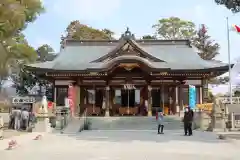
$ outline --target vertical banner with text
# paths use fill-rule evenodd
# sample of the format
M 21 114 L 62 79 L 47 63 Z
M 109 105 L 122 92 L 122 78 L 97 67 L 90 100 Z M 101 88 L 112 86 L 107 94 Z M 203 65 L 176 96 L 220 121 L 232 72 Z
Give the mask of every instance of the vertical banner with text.
M 75 102 L 76 97 L 75 93 L 76 95 L 75 91 L 75 87 L 73 85 L 69 85 L 68 92 L 68 97 L 70 110 L 73 115 L 75 111 Z
M 192 85 L 189 85 L 189 107 L 192 109 L 194 109 L 196 105 L 196 87 Z

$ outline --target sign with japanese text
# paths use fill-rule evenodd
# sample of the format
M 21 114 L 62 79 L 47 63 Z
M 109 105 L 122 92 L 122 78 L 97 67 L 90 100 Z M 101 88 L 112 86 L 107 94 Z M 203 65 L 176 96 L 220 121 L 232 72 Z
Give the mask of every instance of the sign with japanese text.
M 196 87 L 192 85 L 189 85 L 189 106 L 192 110 L 193 109 L 196 107 Z

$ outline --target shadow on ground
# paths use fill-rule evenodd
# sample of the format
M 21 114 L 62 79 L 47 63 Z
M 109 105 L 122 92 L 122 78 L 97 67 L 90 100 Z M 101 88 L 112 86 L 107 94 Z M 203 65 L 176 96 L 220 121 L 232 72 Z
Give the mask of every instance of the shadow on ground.
M 164 143 L 172 141 L 187 142 L 191 142 L 212 143 L 227 143 L 230 141 L 224 140 L 220 140 L 218 139 L 216 134 L 209 132 L 205 132 L 195 131 L 193 136 L 184 136 L 182 132 L 183 131 L 170 131 L 172 130 L 165 131 L 164 135 L 160 135 L 156 134 L 156 131 L 100 131 L 93 130 L 91 131 L 84 131 L 80 133 L 66 134 L 61 134 L 61 136 L 67 136 L 73 138 L 77 140 L 93 141 L 106 142 L 121 142 L 138 141 L 147 142 Z
M 169 116 L 165 118 L 165 130 L 163 135 L 157 134 L 156 126 L 157 126 L 156 122 L 155 117 L 150 117 L 152 118 L 147 117 L 131 118 L 126 117 L 106 118 L 95 118 L 91 117 L 90 119 L 92 123 L 92 130 L 85 131 L 81 132 L 76 132 L 59 134 L 57 135 L 66 136 L 79 140 L 104 142 L 124 142 L 137 141 L 146 142 L 163 143 L 176 141 L 181 142 L 190 142 L 213 143 L 226 143 L 230 141 L 224 140 L 220 140 L 217 135 L 211 132 L 194 131 L 192 136 L 184 136 L 183 128 L 182 123 L 179 118 Z

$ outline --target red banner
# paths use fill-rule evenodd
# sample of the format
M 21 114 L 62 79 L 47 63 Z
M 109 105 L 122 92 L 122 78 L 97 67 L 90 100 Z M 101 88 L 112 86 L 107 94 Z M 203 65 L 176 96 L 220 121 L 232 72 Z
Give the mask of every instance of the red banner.
M 73 114 L 75 109 L 75 104 L 76 96 L 75 87 L 73 85 L 69 85 L 68 94 L 68 96 L 70 108 L 71 113 Z

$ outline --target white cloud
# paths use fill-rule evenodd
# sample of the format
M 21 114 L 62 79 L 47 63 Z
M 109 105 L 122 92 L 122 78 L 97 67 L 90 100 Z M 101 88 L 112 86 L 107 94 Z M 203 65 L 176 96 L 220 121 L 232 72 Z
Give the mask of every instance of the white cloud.
M 53 7 L 53 11 L 62 16 L 65 18 L 78 19 L 89 20 L 97 20 L 102 19 L 108 17 L 110 17 L 114 12 L 118 10 L 121 4 L 121 0 L 59 0 Z

